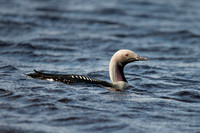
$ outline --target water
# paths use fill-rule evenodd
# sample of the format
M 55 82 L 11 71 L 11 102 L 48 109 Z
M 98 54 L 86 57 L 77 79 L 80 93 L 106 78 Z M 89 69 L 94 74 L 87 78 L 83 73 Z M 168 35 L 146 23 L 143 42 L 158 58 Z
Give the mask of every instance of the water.
M 200 20 L 200 1 L 196 0 L 164 0 L 160 1 L 154 0 L 144 0 L 140 1 L 132 0 L 114 0 L 110 1 L 106 0 L 90 0 L 86 1 L 82 0 L 17 0 L 1 0 L 0 5 L 0 123 L 0 132 L 24 132 L 51 133 L 58 132 L 63 133 L 70 132 L 131 132 L 140 133 L 145 132 L 152 133 L 185 132 L 196 133 L 200 132 L 200 53 L 200 28 L 199 24 Z M 117 50 L 122 48 L 132 50 L 141 56 L 147 57 L 151 61 L 145 62 L 136 62 L 128 65 L 125 69 L 126 78 L 133 87 L 127 90 L 120 92 L 114 92 L 104 87 L 88 85 L 67 85 L 56 82 L 52 82 L 28 78 L 23 74 L 33 72 L 33 69 L 41 70 L 52 73 L 73 74 L 80 74 L 103 80 L 109 81 L 108 68 L 109 61 L 111 57 Z

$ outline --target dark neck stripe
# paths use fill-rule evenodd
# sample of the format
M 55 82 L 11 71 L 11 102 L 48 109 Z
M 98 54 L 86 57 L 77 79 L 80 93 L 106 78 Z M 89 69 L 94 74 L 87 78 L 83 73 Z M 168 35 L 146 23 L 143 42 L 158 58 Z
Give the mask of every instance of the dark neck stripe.
M 117 81 L 122 81 L 127 82 L 126 77 L 125 79 L 123 68 L 124 70 L 124 66 L 120 65 L 117 65 L 116 68 L 116 77 Z

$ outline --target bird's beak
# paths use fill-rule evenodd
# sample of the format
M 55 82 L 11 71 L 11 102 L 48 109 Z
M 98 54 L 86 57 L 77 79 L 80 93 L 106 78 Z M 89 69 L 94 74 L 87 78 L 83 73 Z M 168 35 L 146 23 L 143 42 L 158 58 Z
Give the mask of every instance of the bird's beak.
M 135 61 L 148 61 L 148 59 L 144 57 L 138 56 L 135 58 Z
M 126 64 L 136 61 L 148 61 L 148 59 L 144 57 L 138 56 L 135 58 L 131 58 L 127 61 L 124 63 Z

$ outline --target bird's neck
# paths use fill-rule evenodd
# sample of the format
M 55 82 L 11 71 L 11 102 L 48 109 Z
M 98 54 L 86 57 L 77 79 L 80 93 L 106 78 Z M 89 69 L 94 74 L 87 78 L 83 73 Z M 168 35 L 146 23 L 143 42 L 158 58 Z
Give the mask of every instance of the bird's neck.
M 111 83 L 117 83 L 115 82 L 122 81 L 127 82 L 127 81 L 124 75 L 124 66 L 117 62 L 111 60 L 109 67 L 109 72 L 111 81 L 113 82 Z

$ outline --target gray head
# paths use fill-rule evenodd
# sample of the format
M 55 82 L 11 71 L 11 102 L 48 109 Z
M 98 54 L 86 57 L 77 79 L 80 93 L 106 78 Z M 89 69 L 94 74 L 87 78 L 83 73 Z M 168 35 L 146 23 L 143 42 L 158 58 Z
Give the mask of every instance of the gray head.
M 131 62 L 138 61 L 144 61 L 148 60 L 147 58 L 139 56 L 137 54 L 130 50 L 126 49 L 124 49 L 117 51 L 112 57 L 110 62 L 109 69 L 110 77 L 112 82 L 122 81 L 127 82 L 126 77 L 125 79 L 123 69 L 125 65 Z
M 126 49 L 123 49 L 118 51 L 112 56 L 111 61 L 114 61 L 120 65 L 126 66 L 125 65 L 131 62 L 138 61 L 144 61 L 148 60 L 147 58 L 139 56 L 137 54 L 130 50 Z

